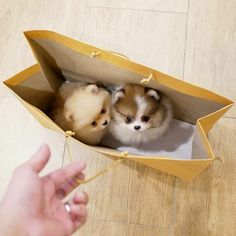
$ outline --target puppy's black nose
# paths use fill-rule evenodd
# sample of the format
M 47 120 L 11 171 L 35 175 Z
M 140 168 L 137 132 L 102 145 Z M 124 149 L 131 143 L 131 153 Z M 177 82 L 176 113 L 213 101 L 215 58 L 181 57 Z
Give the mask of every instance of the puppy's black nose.
M 135 131 L 136 130 L 138 130 L 142 127 L 140 126 L 134 126 Z
M 108 124 L 107 120 L 101 125 L 106 126 Z

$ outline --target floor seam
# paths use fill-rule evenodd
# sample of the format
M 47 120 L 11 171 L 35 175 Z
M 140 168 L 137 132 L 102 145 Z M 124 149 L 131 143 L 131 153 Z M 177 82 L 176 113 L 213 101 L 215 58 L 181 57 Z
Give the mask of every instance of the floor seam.
M 188 33 L 189 17 L 189 11 L 190 1 L 192 0 L 188 0 L 188 4 L 187 17 L 186 27 L 185 42 L 184 57 L 183 65 L 182 78 L 184 81 L 185 79 L 185 70 L 186 54 L 187 49 Z
M 232 119 L 236 119 L 236 117 L 224 116 L 221 118 Z
M 143 226 L 150 227 L 155 228 L 153 227 L 158 228 L 166 228 L 163 226 L 152 224 L 148 224 L 132 223 L 124 221 L 118 221 L 107 219 L 94 219 L 94 218 L 91 220 L 96 221 L 111 222 L 116 224 L 120 224 L 133 225 Z
M 174 234 L 174 225 L 176 218 L 176 185 L 177 177 L 174 177 L 174 180 L 173 187 L 172 187 L 174 192 L 173 193 L 173 199 L 172 214 L 172 227 L 170 227 L 169 236 L 173 236 Z
M 143 9 L 127 8 L 123 8 L 107 7 L 91 6 L 87 5 L 88 8 L 106 9 L 117 10 L 121 10 L 136 11 L 148 12 L 159 13 L 177 14 L 183 15 L 187 15 L 187 12 L 181 12 L 173 11 L 169 11 L 153 10 Z
M 85 16 L 84 14 L 83 25 L 82 23 L 81 34 L 82 39 L 83 37 L 85 24 Z M 85 13 L 89 7 L 88 4 L 88 0 L 86 0 L 85 7 Z

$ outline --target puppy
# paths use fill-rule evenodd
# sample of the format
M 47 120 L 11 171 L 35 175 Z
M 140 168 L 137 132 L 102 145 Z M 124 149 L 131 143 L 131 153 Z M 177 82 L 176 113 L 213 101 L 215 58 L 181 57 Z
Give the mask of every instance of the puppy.
M 153 89 L 151 89 L 140 86 L 129 84 L 127 85 L 113 93 L 113 105 L 111 109 L 111 114 L 112 120 L 109 126 L 109 130 L 112 135 L 118 140 L 125 144 L 137 145 L 142 143 L 146 143 L 155 140 L 163 134 L 167 129 L 172 119 L 172 108 L 170 100 L 163 94 Z
M 55 100 L 50 116 L 63 130 L 70 130 L 75 132 L 75 138 L 87 144 L 96 145 L 94 144 L 99 144 L 107 129 L 106 129 L 110 121 L 110 116 L 111 96 L 105 89 L 94 84 L 87 85 L 83 85 L 76 83 L 70 83 L 66 82 L 60 88 Z

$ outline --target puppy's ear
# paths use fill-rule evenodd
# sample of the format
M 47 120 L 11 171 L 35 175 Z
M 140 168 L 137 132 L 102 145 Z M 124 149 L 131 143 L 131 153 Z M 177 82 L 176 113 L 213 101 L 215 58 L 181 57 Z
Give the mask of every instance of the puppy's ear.
M 115 103 L 121 98 L 125 96 L 125 90 L 122 88 L 118 89 L 113 95 L 113 103 Z
M 92 93 L 97 94 L 98 92 L 98 87 L 94 84 L 90 84 L 92 85 L 88 85 L 86 89 L 88 91 Z
M 148 96 L 153 98 L 157 100 L 157 101 L 160 100 L 160 96 L 158 92 L 156 90 L 150 89 L 147 91 L 147 94 Z

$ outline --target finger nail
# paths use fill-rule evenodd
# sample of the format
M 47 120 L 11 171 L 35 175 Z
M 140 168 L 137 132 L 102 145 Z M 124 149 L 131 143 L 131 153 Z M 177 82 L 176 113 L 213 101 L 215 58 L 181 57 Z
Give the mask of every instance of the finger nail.
M 49 146 L 45 143 L 43 143 L 38 149 L 35 153 L 34 155 L 40 155 L 44 154 L 46 156 L 50 157 L 51 154 Z
M 82 192 L 78 192 L 80 193 L 77 193 L 77 199 L 78 197 L 80 201 L 82 199 L 83 200 L 85 196 L 86 195 Z
M 41 145 L 38 150 L 37 152 L 39 152 L 48 147 L 49 146 L 45 143 L 41 144 Z

